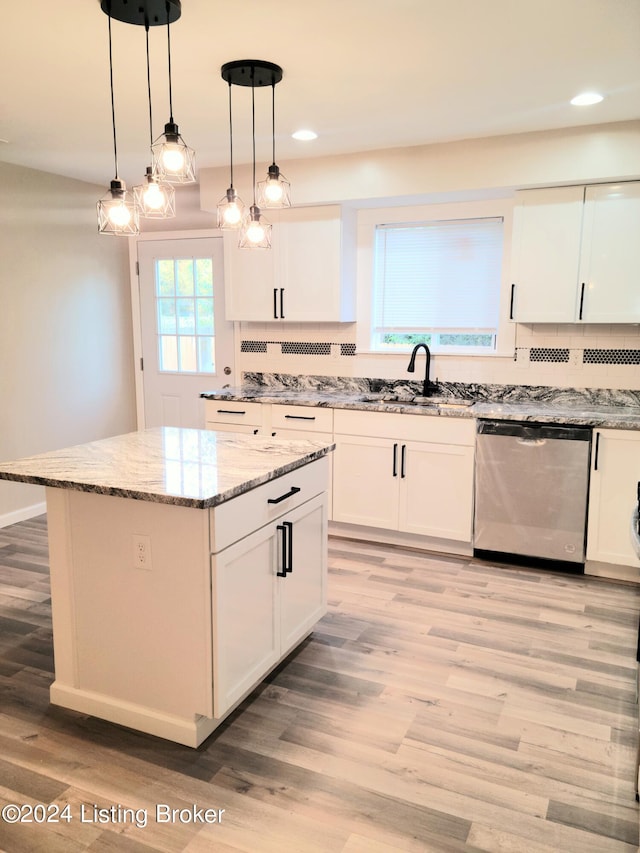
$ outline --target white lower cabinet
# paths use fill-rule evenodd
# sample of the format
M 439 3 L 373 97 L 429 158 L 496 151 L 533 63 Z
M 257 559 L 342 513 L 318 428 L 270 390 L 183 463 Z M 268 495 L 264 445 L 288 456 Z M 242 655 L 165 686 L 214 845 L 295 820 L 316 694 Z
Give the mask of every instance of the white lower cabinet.
M 354 412 L 335 410 L 334 488 L 333 521 L 343 522 L 469 543 L 472 539 L 475 420 L 433 416 Z
M 326 495 L 321 494 L 290 510 L 212 557 L 213 689 L 215 718 L 221 717 L 243 698 L 307 634 L 326 611 L 326 544 L 327 528 Z
M 631 430 L 595 429 L 593 435 L 593 441 L 587 535 L 587 560 L 609 563 L 640 569 L 640 563 L 632 547 L 630 533 L 630 519 L 637 500 L 637 488 L 640 477 L 640 432 Z M 589 572 L 588 562 L 585 570 Z

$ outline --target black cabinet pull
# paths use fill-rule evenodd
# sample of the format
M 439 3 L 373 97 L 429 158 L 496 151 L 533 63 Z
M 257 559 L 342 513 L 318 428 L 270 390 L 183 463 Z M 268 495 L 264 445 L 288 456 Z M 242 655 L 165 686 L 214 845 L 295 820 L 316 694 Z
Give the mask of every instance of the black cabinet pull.
M 596 439 L 594 457 L 594 471 L 598 471 L 599 444 L 600 438 L 600 432 L 596 432 Z
M 509 319 L 512 320 L 514 319 L 513 315 L 514 299 L 515 287 L 515 283 L 511 283 L 511 287 L 510 302 Z
M 286 529 L 283 523 L 282 525 L 277 525 L 276 529 L 281 532 L 281 563 L 282 569 L 276 572 L 277 577 L 286 577 L 287 570 L 286 566 L 287 566 L 286 560 L 287 556 Z
M 405 478 L 406 474 L 405 473 L 406 451 L 406 446 L 407 445 L 403 444 L 401 450 L 401 478 Z
M 223 414 L 242 415 L 246 414 L 246 411 L 242 410 L 235 410 L 217 409 L 217 413 Z
M 277 288 L 273 288 L 273 313 L 274 319 L 278 319 L 277 310 Z
M 584 294 L 585 296 L 585 282 L 582 282 L 581 287 L 580 303 L 579 312 L 579 319 L 582 320 L 583 318 Z
M 280 288 L 280 319 L 285 319 L 284 310 L 284 288 Z
M 286 541 L 286 548 L 287 562 L 284 568 L 285 573 L 292 573 L 293 569 L 293 522 L 284 521 L 283 526 L 287 532 Z
M 393 446 L 393 477 L 397 477 L 397 451 L 398 445 L 396 442 Z
M 285 419 L 293 419 L 309 421 L 313 421 L 315 420 L 315 416 L 310 416 L 290 415 L 284 415 Z
M 286 493 L 277 498 L 273 499 L 268 499 L 266 503 L 273 504 L 277 504 L 294 495 L 300 492 L 302 490 L 298 487 L 292 487 L 289 492 Z

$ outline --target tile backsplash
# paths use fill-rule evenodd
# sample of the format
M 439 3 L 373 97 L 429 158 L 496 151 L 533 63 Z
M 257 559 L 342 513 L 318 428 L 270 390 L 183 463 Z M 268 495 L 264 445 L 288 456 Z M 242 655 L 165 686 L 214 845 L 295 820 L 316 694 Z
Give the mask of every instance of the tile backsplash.
M 432 356 L 431 378 L 443 382 L 466 382 L 580 388 L 640 389 L 640 325 L 524 325 L 516 326 L 516 344 L 511 356 Z M 282 326 L 271 324 L 241 323 L 240 331 L 239 373 L 258 371 L 305 375 L 360 377 L 407 378 L 408 356 L 362 353 L 356 351 L 356 324 L 302 324 Z

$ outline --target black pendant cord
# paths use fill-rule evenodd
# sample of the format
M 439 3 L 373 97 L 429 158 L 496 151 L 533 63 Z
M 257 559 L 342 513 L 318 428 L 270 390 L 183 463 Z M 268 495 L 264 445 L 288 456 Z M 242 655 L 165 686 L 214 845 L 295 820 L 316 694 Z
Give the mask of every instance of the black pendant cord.
M 252 80 L 252 132 L 253 154 L 253 206 L 256 207 L 256 168 L 255 145 L 255 88 Z
M 112 125 L 113 134 L 114 154 L 115 180 L 119 180 L 118 171 L 117 142 L 116 133 L 115 110 L 114 95 L 113 72 L 112 49 L 111 16 L 109 13 L 108 18 L 109 48 L 110 87 L 111 97 Z
M 272 162 L 275 166 L 275 81 L 272 84 Z
M 150 146 L 153 146 L 153 132 L 152 109 L 151 87 L 150 76 L 149 38 L 149 27 L 148 23 L 145 23 L 146 43 L 146 52 L 147 74 L 148 93 L 149 115 Z
M 232 94 L 231 89 L 232 85 L 229 80 L 229 123 L 230 145 L 230 188 L 233 189 L 233 143 L 232 120 Z
M 170 29 L 170 5 L 168 1 L 166 4 L 167 16 L 167 35 L 168 57 L 168 71 L 169 93 L 170 123 L 174 124 L 172 105 L 172 86 L 171 63 Z

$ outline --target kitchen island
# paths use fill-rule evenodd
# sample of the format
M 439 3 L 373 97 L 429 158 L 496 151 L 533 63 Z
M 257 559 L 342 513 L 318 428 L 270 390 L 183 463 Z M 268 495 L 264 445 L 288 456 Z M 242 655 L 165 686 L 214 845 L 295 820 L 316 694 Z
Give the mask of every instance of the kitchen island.
M 198 746 L 262 679 L 309 633 L 326 608 L 328 455 L 334 446 L 326 441 L 280 440 L 194 429 L 156 428 L 0 464 L 0 479 L 46 485 L 51 581 L 55 678 L 50 694 L 52 703 L 194 747 Z

